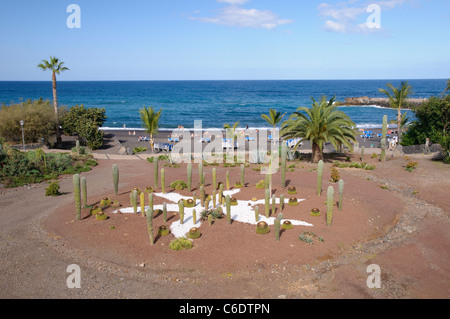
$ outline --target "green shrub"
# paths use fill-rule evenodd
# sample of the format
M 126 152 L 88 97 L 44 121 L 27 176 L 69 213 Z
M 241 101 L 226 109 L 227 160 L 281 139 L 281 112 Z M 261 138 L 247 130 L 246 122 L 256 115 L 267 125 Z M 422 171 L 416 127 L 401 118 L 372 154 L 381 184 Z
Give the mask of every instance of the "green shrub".
M 145 147 L 135 147 L 134 149 L 133 147 L 133 152 L 137 154 L 140 153 L 147 151 L 147 148 Z
M 44 190 L 46 190 L 45 196 L 58 196 L 62 194 L 59 191 L 60 188 L 59 181 L 52 181 L 54 182 L 50 182 L 48 187 Z
M 170 242 L 169 247 L 173 250 L 178 251 L 191 249 L 193 246 L 193 242 L 187 238 L 183 237 L 179 238 L 178 238 Z

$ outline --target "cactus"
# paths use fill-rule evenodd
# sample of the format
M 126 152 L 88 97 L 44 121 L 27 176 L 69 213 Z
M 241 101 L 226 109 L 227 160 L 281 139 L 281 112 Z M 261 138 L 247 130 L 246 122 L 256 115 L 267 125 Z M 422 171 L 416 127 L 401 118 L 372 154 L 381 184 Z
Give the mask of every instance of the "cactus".
M 196 210 L 194 208 L 193 210 L 193 224 L 195 225 L 197 222 Z
M 81 194 L 80 187 L 81 189 L 80 182 L 80 175 L 78 174 L 74 174 L 73 177 L 74 198 L 75 202 L 76 214 L 76 218 L 77 220 L 81 220 Z
M 154 197 L 153 193 L 150 193 L 148 196 L 149 207 L 153 212 L 154 208 L 153 206 L 154 202 Z
M 213 186 L 213 190 L 216 190 L 217 188 L 217 181 L 216 168 L 213 168 L 212 171 Z
M 158 161 L 159 161 L 158 157 L 155 157 L 154 160 L 153 164 L 154 166 L 154 184 L 156 190 L 158 187 L 158 172 L 159 174 Z
M 137 213 L 137 190 L 132 190 L 130 193 L 130 203 L 133 208 L 134 213 Z
M 204 207 L 205 207 L 206 196 L 205 192 L 204 187 L 202 184 L 200 187 L 200 196 L 201 206 Z
M 165 201 L 163 204 L 163 221 L 166 222 L 167 222 L 167 205 Z
M 327 192 L 327 211 L 326 216 L 327 226 L 331 226 L 332 220 L 333 211 L 334 201 L 334 188 L 331 186 L 329 186 Z
M 230 190 L 230 180 L 229 171 L 227 171 L 226 174 L 226 184 L 227 190 Z
M 281 149 L 281 186 L 284 187 L 286 186 L 286 164 L 287 150 L 287 146 L 286 142 L 282 142 Z
M 154 243 L 153 226 L 153 210 L 150 206 L 146 213 L 147 219 L 147 226 L 150 242 L 151 245 L 155 244 Z
M 165 194 L 165 170 L 163 167 L 161 170 L 161 185 L 162 193 Z
M 269 189 L 269 184 L 270 182 L 269 178 L 269 174 L 265 174 L 265 178 L 264 187 L 265 189 Z
M 203 164 L 201 161 L 198 165 L 198 170 L 199 180 L 199 184 L 202 185 L 203 185 Z
M 194 227 L 192 228 L 191 228 L 187 234 L 187 237 L 191 239 L 196 239 L 200 237 L 201 235 L 200 230 L 199 232 L 198 228 Z
M 339 193 L 339 197 L 338 208 L 340 212 L 342 209 L 343 194 L 344 188 L 344 182 L 341 178 L 339 181 L 338 187 Z
M 280 227 L 281 229 L 280 225 L 281 223 L 280 219 L 276 218 L 274 221 L 275 235 L 276 240 L 279 241 L 280 237 Z
M 267 223 L 263 221 L 261 221 L 257 223 L 256 229 L 256 233 L 259 234 L 266 234 L 270 232 L 270 230 Z
M 266 218 L 269 218 L 270 214 L 268 213 L 270 213 L 269 209 L 270 211 L 270 191 L 271 190 L 267 189 L 265 191 L 265 214 Z
M 188 163 L 187 166 L 187 186 L 189 191 L 191 191 L 192 185 L 192 163 Z
M 259 208 L 257 205 L 255 208 L 255 222 L 257 223 L 259 220 Z
M 321 159 L 318 163 L 318 167 L 317 182 L 317 195 L 320 196 L 321 194 L 322 185 L 323 169 L 324 163 Z
M 387 127 L 387 115 L 385 115 L 383 116 L 382 129 L 381 150 L 380 159 L 381 162 L 385 162 L 386 158 L 386 149 Z
M 118 195 L 118 191 L 119 175 L 119 169 L 117 164 L 113 164 L 112 168 L 113 174 L 113 179 L 114 191 L 115 195 Z
M 272 203 L 271 214 L 274 215 L 276 211 L 276 197 L 274 193 L 272 196 Z
M 219 195 L 218 204 L 222 203 L 223 195 L 223 184 L 221 183 L 219 187 Z
M 216 206 L 216 202 L 217 200 L 216 196 L 216 192 L 214 189 L 212 193 L 212 198 L 213 208 L 217 207 Z
M 293 226 L 291 222 L 287 220 L 283 222 L 282 227 L 282 228 L 286 230 L 294 228 L 293 227 Z
M 230 195 L 226 195 L 226 210 L 227 220 L 228 224 L 231 224 L 231 204 Z
M 245 165 L 243 164 L 241 164 L 241 184 L 244 188 L 245 184 Z
M 280 211 L 283 211 L 284 207 L 284 194 L 281 194 L 280 197 Z
M 208 223 L 210 227 L 212 224 L 212 215 L 210 214 L 208 214 L 208 218 L 207 216 L 208 219 Z
M 363 161 L 364 156 L 364 152 L 365 148 L 363 145 L 361 149 L 360 160 Z
M 145 216 L 145 192 L 141 192 L 140 195 L 140 203 L 142 216 Z
M 165 236 L 169 234 L 170 232 L 168 228 L 164 225 L 161 225 L 159 228 L 158 234 L 161 236 Z
M 180 224 L 184 224 L 184 202 L 185 201 L 181 200 L 178 202 L 179 210 L 180 220 Z
M 82 207 L 85 208 L 87 207 L 87 192 L 86 177 L 82 176 L 80 179 L 81 186 L 82 200 Z
M 385 162 L 386 158 L 386 140 L 387 139 L 383 138 L 381 140 L 381 147 L 380 160 L 381 162 Z

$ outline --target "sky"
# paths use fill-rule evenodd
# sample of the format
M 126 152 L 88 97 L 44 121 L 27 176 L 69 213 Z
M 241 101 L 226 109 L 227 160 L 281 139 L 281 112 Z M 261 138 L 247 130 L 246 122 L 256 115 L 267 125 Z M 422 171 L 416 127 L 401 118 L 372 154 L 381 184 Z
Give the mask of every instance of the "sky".
M 51 73 L 39 70 L 36 65 L 52 56 L 58 57 L 71 70 L 58 75 L 58 80 L 67 81 L 100 80 L 262 80 L 285 79 L 450 79 L 450 44 L 448 33 L 450 29 L 450 0 L 341 0 L 302 1 L 298 0 L 168 0 L 163 1 L 143 0 L 126 1 L 122 0 L 15 0 L 0 2 L 0 81 L 48 81 Z

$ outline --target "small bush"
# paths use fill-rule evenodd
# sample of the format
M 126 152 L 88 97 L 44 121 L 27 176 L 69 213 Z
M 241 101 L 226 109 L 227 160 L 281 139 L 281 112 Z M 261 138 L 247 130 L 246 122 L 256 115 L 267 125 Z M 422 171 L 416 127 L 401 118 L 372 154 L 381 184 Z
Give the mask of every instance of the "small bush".
M 137 154 L 140 153 L 147 151 L 147 148 L 145 147 L 135 147 L 134 149 L 133 147 L 133 152 Z
M 193 242 L 187 238 L 183 237 L 182 238 L 178 238 L 170 242 L 169 247 L 173 250 L 178 251 L 191 249 L 193 246 Z
M 337 171 L 336 167 L 332 167 L 331 172 L 331 176 L 330 181 L 336 183 L 338 182 L 340 178 L 338 170 Z
M 45 196 L 58 196 L 62 194 L 59 191 L 60 188 L 59 181 L 52 181 L 54 182 L 50 182 L 48 187 L 44 190 L 46 190 Z

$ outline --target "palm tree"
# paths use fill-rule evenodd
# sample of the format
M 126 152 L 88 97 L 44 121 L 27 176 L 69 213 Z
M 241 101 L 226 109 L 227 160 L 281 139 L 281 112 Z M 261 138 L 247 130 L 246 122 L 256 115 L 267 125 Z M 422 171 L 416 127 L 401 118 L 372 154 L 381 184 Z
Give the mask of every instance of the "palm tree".
M 273 127 L 273 130 L 275 130 L 276 125 L 281 122 L 286 113 L 282 114 L 274 109 L 269 109 L 269 115 L 265 114 L 261 114 L 261 118 L 263 118 L 267 123 Z
M 338 111 L 333 104 L 334 98 L 328 101 L 323 97 L 321 101 L 317 103 L 312 97 L 313 103 L 311 108 L 305 107 L 300 107 L 282 124 L 281 135 L 286 138 L 299 138 L 309 140 L 312 145 L 312 162 L 316 163 L 323 158 L 323 147 L 326 142 L 331 142 L 337 151 L 341 144 L 351 149 L 353 145 L 350 143 L 356 141 L 355 123 L 342 111 Z
M 68 68 L 63 66 L 64 62 L 60 61 L 58 58 L 50 56 L 50 61 L 42 60 L 42 63 L 38 64 L 38 68 L 44 71 L 51 70 L 52 72 L 52 79 L 53 101 L 53 105 L 55 114 L 56 130 L 57 146 L 58 148 L 62 147 L 61 130 L 60 131 L 59 117 L 58 106 L 57 95 L 56 74 L 60 75 L 59 74 L 64 71 L 69 70 Z
M 238 121 L 234 123 L 232 127 L 230 124 L 224 124 L 223 128 L 225 129 L 228 134 L 226 135 L 233 137 L 234 140 L 238 139 L 237 138 L 236 129 L 240 122 Z
M 144 128 L 145 126 L 146 132 L 150 134 L 150 141 L 152 152 L 154 149 L 154 145 L 153 134 L 157 134 L 158 132 L 158 126 L 160 117 L 162 110 L 161 108 L 157 113 L 152 107 L 149 106 L 148 108 L 144 106 L 145 107 L 140 110 L 140 115 Z
M 412 88 L 407 82 L 402 82 L 398 88 L 395 88 L 391 83 L 387 84 L 388 89 L 380 89 L 378 90 L 389 98 L 390 106 L 394 108 L 394 107 L 398 109 L 397 120 L 398 134 L 398 138 L 400 142 L 402 133 L 401 130 L 402 118 L 401 109 L 406 103 L 408 97 L 412 92 Z
M 444 95 L 449 89 L 450 91 L 450 79 L 448 79 L 446 83 L 447 86 L 445 90 L 444 91 Z

